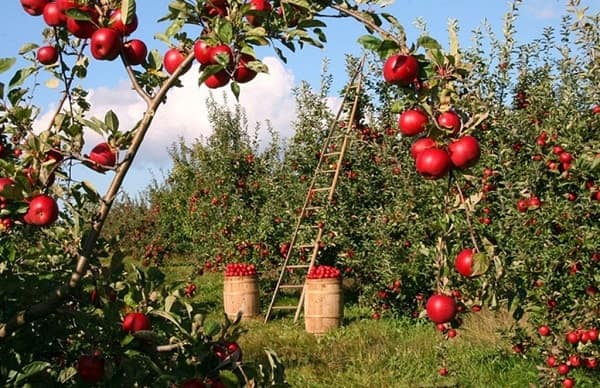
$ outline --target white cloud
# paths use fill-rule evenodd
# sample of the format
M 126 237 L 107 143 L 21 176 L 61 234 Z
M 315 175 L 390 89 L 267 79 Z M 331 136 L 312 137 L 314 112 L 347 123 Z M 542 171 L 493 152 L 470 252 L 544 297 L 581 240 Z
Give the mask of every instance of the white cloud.
M 561 10 L 559 4 L 555 2 L 553 3 L 547 0 L 536 0 L 529 2 L 524 3 L 524 10 L 535 18 L 537 19 L 544 20 L 556 19 L 560 16 Z
M 211 92 L 218 103 L 223 103 L 223 92 L 227 95 L 226 100 L 231 107 L 236 103 L 229 87 L 210 91 L 207 87 L 199 87 L 197 83 L 198 70 L 196 66 L 181 78 L 183 87 L 172 89 L 169 93 L 165 104 L 161 105 L 150 128 L 125 182 L 125 190 L 129 192 L 137 192 L 149 183 L 152 176 L 151 169 L 155 174 L 160 170 L 166 171 L 171 165 L 167 150 L 168 146 L 182 138 L 188 142 L 210 135 L 211 131 L 207 113 L 206 102 Z M 257 121 L 265 128 L 264 122 L 268 120 L 274 129 L 280 132 L 281 136 L 288 137 L 293 133 L 291 122 L 295 116 L 295 102 L 292 92 L 295 80 L 293 73 L 284 67 L 283 63 L 274 57 L 267 57 L 262 59 L 269 69 L 269 74 L 260 74 L 250 83 L 241 85 L 240 103 L 246 113 L 250 130 L 254 130 Z M 90 91 L 89 100 L 93 108 L 91 114 L 101 119 L 108 110 L 113 110 L 119 118 L 121 129 L 129 129 L 141 118 L 146 105 L 136 94 L 127 81 L 122 81 L 113 87 L 101 87 Z M 93 177 L 76 177 L 80 179 L 92 179 L 101 193 L 112 177 L 111 172 L 100 178 L 97 173 L 85 170 L 84 174 L 91 173 Z M 84 152 L 89 151 L 101 138 L 91 131 L 86 136 L 86 145 Z M 38 120 L 38 127 L 43 128 L 50 118 L 50 112 Z M 267 131 L 258 134 L 261 141 L 269 141 Z
M 210 92 L 218 103 L 224 103 L 223 95 L 225 92 L 227 102 L 231 107 L 236 102 L 228 87 L 212 90 L 197 85 L 198 69 L 193 68 L 181 78 L 183 87 L 172 89 L 169 93 L 165 104 L 161 105 L 150 128 L 138 157 L 144 164 L 161 165 L 168 159 L 166 148 L 181 137 L 188 141 L 210 135 L 211 131 L 206 105 Z M 274 58 L 269 57 L 264 60 L 270 70 L 269 74 L 260 74 L 249 84 L 241 85 L 240 103 L 246 112 L 250 128 L 254 128 L 254 123 L 269 120 L 277 130 L 288 136 L 291 131 L 290 122 L 294 115 L 295 104 L 291 91 L 294 85 L 294 76 L 281 62 Z M 101 116 L 109 109 L 113 109 L 120 119 L 122 128 L 130 128 L 140 118 L 145 108 L 144 103 L 136 96 L 127 83 L 123 81 L 114 88 L 101 88 L 91 91 L 90 96 L 94 114 Z

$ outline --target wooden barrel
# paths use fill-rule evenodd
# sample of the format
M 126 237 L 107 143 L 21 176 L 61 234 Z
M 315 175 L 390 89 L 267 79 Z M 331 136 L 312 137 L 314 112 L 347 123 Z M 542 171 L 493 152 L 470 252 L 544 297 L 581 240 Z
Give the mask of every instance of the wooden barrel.
M 235 319 L 240 310 L 242 313 L 242 319 L 250 318 L 259 315 L 260 306 L 257 276 L 225 276 L 224 281 L 223 294 L 224 310 L 229 319 Z
M 325 333 L 327 330 L 340 327 L 343 316 L 343 299 L 341 278 L 307 279 L 305 286 L 304 313 L 305 329 L 308 333 L 320 334 Z

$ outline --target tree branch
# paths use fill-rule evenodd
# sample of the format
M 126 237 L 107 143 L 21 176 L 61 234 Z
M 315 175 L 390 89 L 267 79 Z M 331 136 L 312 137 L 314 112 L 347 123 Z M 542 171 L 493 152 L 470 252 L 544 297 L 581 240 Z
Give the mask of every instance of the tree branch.
M 123 161 L 116 170 L 116 174 L 101 202 L 98 210 L 92 221 L 91 228 L 83 244 L 77 264 L 67 283 L 57 289 L 44 301 L 31 306 L 17 314 L 4 324 L 0 324 L 0 343 L 14 332 L 26 324 L 49 315 L 54 312 L 59 305 L 63 303 L 77 286 L 84 275 L 91 256 L 111 207 L 121 187 L 125 177 L 130 167 L 154 118 L 156 112 L 169 90 L 173 87 L 180 76 L 191 64 L 194 58 L 194 53 L 190 53 L 181 65 L 163 84 L 155 96 L 148 100 L 147 109 L 135 132 L 132 142 Z
M 408 54 L 410 51 L 405 42 L 400 39 L 396 36 L 377 25 L 372 21 L 364 17 L 359 11 L 352 9 L 346 7 L 342 5 L 332 4 L 331 7 L 332 8 L 355 19 L 366 26 L 370 29 L 377 32 L 385 39 L 395 42 L 399 46 L 400 50 L 403 54 Z

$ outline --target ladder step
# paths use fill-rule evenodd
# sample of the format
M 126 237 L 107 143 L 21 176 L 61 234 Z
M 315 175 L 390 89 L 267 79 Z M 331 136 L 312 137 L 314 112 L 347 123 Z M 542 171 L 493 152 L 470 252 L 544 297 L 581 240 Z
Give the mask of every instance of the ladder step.
M 320 228 L 319 225 L 301 225 L 300 228 L 301 229 L 305 230 L 308 229 L 318 229 Z
M 303 249 L 314 248 L 315 244 L 316 243 L 313 243 L 309 244 L 297 244 L 296 247 L 300 249 Z
M 282 289 L 295 289 L 302 288 L 305 286 L 301 284 L 287 284 L 285 285 L 280 285 L 279 287 Z
M 275 310 L 293 310 L 297 309 L 297 306 L 295 305 L 285 305 L 280 306 L 272 306 L 272 309 Z
M 323 154 L 324 157 L 335 156 L 337 156 L 341 154 L 341 152 L 339 151 L 333 151 L 335 152 L 331 152 Z
M 331 186 L 327 187 L 317 188 L 312 189 L 312 191 L 317 192 L 329 191 L 331 190 Z
M 307 207 L 306 206 L 305 211 L 314 211 L 319 210 L 323 207 L 319 206 L 313 206 L 309 207 Z
M 330 169 L 326 170 L 319 170 L 319 173 L 326 174 L 336 173 L 335 172 L 337 171 L 334 169 Z
M 309 268 L 309 265 L 307 264 L 298 264 L 296 265 L 287 265 L 284 267 L 289 268 L 295 269 L 298 268 Z

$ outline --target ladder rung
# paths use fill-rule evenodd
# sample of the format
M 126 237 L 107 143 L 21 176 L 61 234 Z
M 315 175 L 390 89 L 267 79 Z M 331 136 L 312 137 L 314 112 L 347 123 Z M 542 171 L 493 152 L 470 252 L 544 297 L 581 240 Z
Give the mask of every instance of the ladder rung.
M 296 247 L 300 249 L 313 248 L 315 245 L 315 243 L 310 243 L 312 244 L 297 244 Z
M 298 307 L 295 305 L 283 305 L 281 306 L 272 306 L 272 309 L 275 310 L 287 310 L 294 309 L 294 310 Z
M 285 285 L 280 285 L 279 287 L 283 289 L 295 289 L 302 288 L 305 286 L 301 284 L 287 284 Z
M 310 207 L 307 207 L 303 210 L 308 211 L 320 210 L 321 208 L 321 206 L 314 206 Z
M 289 268 L 293 268 L 291 269 L 300 268 L 307 268 L 310 266 L 306 264 L 298 264 L 296 265 L 287 265 L 284 267 Z
M 320 228 L 319 225 L 316 225 L 313 224 L 309 225 L 302 225 L 301 224 L 300 229 L 318 229 Z
M 320 192 L 327 191 L 331 190 L 331 186 L 327 187 L 317 188 L 315 188 L 311 190 L 315 192 Z
M 327 174 L 335 173 L 337 171 L 334 169 L 330 169 L 328 170 L 319 170 L 320 173 Z
M 333 156 L 337 156 L 341 154 L 341 152 L 339 151 L 333 151 L 335 152 L 325 153 L 323 155 L 324 157 Z

